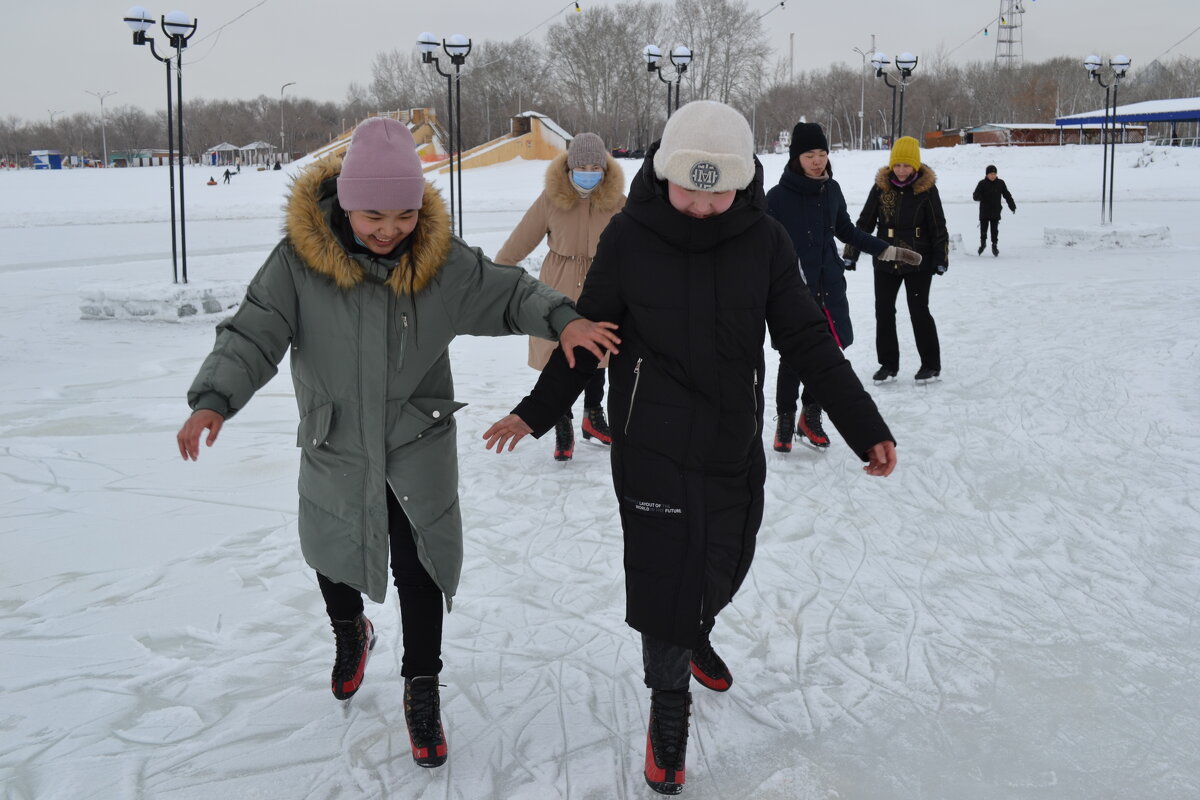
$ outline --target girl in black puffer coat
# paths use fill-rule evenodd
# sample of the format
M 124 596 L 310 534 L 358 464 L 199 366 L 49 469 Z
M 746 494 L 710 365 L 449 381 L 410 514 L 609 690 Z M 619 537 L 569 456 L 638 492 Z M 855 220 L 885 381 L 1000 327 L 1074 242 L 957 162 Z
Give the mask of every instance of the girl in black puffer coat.
M 895 247 L 888 253 L 889 243 L 857 229 L 849 216 L 840 185 L 832 177 L 827 140 L 820 124 L 800 122 L 793 129 L 789 150 L 790 158 L 778 184 L 767 193 L 768 213 L 783 224 L 798 255 L 803 277 L 815 301 L 826 314 L 838 345 L 844 349 L 853 342 L 853 334 L 846 291 L 845 263 L 836 250 L 834 237 L 884 260 L 901 259 L 920 264 L 920 255 Z M 797 421 L 803 440 L 818 448 L 829 448 L 830 441 L 823 428 L 821 407 L 807 388 L 801 396 L 801 417 L 796 420 L 797 400 L 801 384 L 799 375 L 781 358 L 776 385 L 776 428 L 773 450 L 784 453 L 790 452 Z
M 717 615 L 741 585 L 750 567 L 764 505 L 765 457 L 762 444 L 764 343 L 768 328 L 773 345 L 828 411 L 833 424 L 867 466 L 868 475 L 887 476 L 895 466 L 894 438 L 834 341 L 825 318 L 804 287 L 786 231 L 768 215 L 749 124 L 734 108 L 710 100 L 686 104 L 672 116 L 632 185 L 626 205 L 604 230 L 578 302 L 579 313 L 619 325 L 620 346 L 610 359 L 609 415 L 613 435 L 611 463 L 625 546 L 627 622 L 642 634 L 646 686 L 652 689 L 645 776 L 654 790 L 672 795 L 683 788 L 690 674 L 710 690 L 725 691 L 733 683 L 729 670 L 715 652 L 709 637 Z M 560 349 L 553 354 L 531 394 L 483 435 L 490 448 L 504 449 L 530 433 L 545 434 L 582 391 L 597 361 L 581 351 L 570 370 Z
M 941 370 L 940 348 L 935 321 L 929 309 L 929 297 L 933 275 L 943 275 L 948 269 L 949 236 L 933 169 L 920 163 L 919 143 L 913 137 L 901 137 L 893 146 L 887 167 L 880 169 L 857 222 L 859 230 L 871 231 L 893 245 L 914 250 L 922 255 L 924 261 L 916 265 L 874 259 L 877 358 L 881 366 L 872 378 L 878 383 L 896 377 L 899 367 L 899 349 L 896 326 L 896 299 L 902 285 L 906 290 L 907 302 L 921 364 L 914 378 L 920 382 L 936 379 Z M 856 262 L 859 252 L 848 246 L 847 257 Z

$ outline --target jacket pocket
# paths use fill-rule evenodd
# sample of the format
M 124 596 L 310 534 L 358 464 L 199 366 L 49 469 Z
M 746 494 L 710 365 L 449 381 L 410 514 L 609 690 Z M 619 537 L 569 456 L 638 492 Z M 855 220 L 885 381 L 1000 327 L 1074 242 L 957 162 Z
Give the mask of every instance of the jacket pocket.
M 465 403 L 440 398 L 418 397 L 411 397 L 401 408 L 387 439 L 389 446 L 404 444 L 418 438 L 428 430 L 442 424 L 449 424 L 454 413 L 465 406 Z
M 334 406 L 332 402 L 328 402 L 311 410 L 302 417 L 298 427 L 297 446 L 310 450 L 317 450 L 325 445 L 332 426 Z

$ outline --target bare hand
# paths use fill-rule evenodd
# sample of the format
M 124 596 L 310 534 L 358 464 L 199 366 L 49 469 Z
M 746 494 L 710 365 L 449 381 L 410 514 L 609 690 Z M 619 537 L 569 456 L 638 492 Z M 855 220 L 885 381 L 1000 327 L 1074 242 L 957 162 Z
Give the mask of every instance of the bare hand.
M 197 460 L 199 453 L 199 441 L 201 433 L 205 430 L 209 431 L 205 444 L 210 447 L 215 443 L 225 420 L 221 415 L 214 411 L 206 409 L 201 409 L 194 412 L 185 422 L 177 434 L 177 442 L 180 453 L 184 460 Z
M 510 414 L 492 425 L 482 436 L 487 442 L 486 449 L 492 449 L 494 444 L 497 454 L 502 453 L 507 442 L 510 452 L 522 438 L 532 433 L 532 429 L 516 414 Z
M 880 477 L 886 477 L 892 473 L 897 464 L 897 457 L 894 443 L 890 441 L 883 441 L 870 448 L 868 452 L 869 463 L 862 469 L 869 475 Z
M 617 324 L 610 322 L 594 322 L 583 317 L 570 323 L 560 332 L 559 340 L 569 367 L 575 368 L 574 347 L 583 347 L 590 351 L 601 361 L 607 353 L 615 354 L 619 352 L 616 346 L 622 340 L 613 332 L 618 328 Z

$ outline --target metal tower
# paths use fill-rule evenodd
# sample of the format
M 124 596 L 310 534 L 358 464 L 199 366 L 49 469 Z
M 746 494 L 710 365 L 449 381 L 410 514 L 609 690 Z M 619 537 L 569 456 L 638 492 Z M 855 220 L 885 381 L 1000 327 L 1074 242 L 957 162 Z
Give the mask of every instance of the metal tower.
M 1023 0 L 1000 0 L 1000 9 L 997 21 L 997 30 L 995 60 L 996 66 L 1001 68 L 1020 67 L 1023 62 Z

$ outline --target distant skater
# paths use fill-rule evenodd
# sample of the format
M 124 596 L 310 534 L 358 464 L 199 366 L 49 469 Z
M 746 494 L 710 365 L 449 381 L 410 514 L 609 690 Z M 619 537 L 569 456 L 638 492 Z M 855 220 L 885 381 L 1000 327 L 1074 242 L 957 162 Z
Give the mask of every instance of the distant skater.
M 1006 185 L 1005 181 L 998 178 L 997 168 L 993 165 L 987 165 L 985 172 L 985 178 L 978 183 L 973 194 L 973 199 L 979 203 L 980 243 L 977 254 L 982 255 L 986 245 L 987 232 L 990 226 L 991 238 L 991 249 L 994 256 L 998 256 L 998 228 L 1002 213 L 1001 198 L 1005 200 L 1012 214 L 1016 212 L 1016 204 Z
M 231 171 L 227 168 L 223 174 L 223 183 L 228 185 L 231 181 L 231 175 L 232 175 Z
M 622 169 L 608 152 L 601 137 L 594 133 L 580 133 L 572 141 L 567 152 L 552 160 L 546 171 L 544 189 L 494 257 L 497 264 L 517 264 L 545 240 L 550 248 L 541 265 L 540 280 L 574 300 L 578 299 L 602 233 L 611 219 L 625 204 L 625 181 Z M 603 410 L 606 358 L 593 375 L 584 393 L 584 416 L 581 427 L 583 437 L 609 446 L 611 435 Z M 557 423 L 553 458 L 559 461 L 569 461 L 573 458 L 574 434 L 572 415 L 569 409 Z M 542 371 L 556 345 L 542 338 L 530 337 L 528 365 Z

